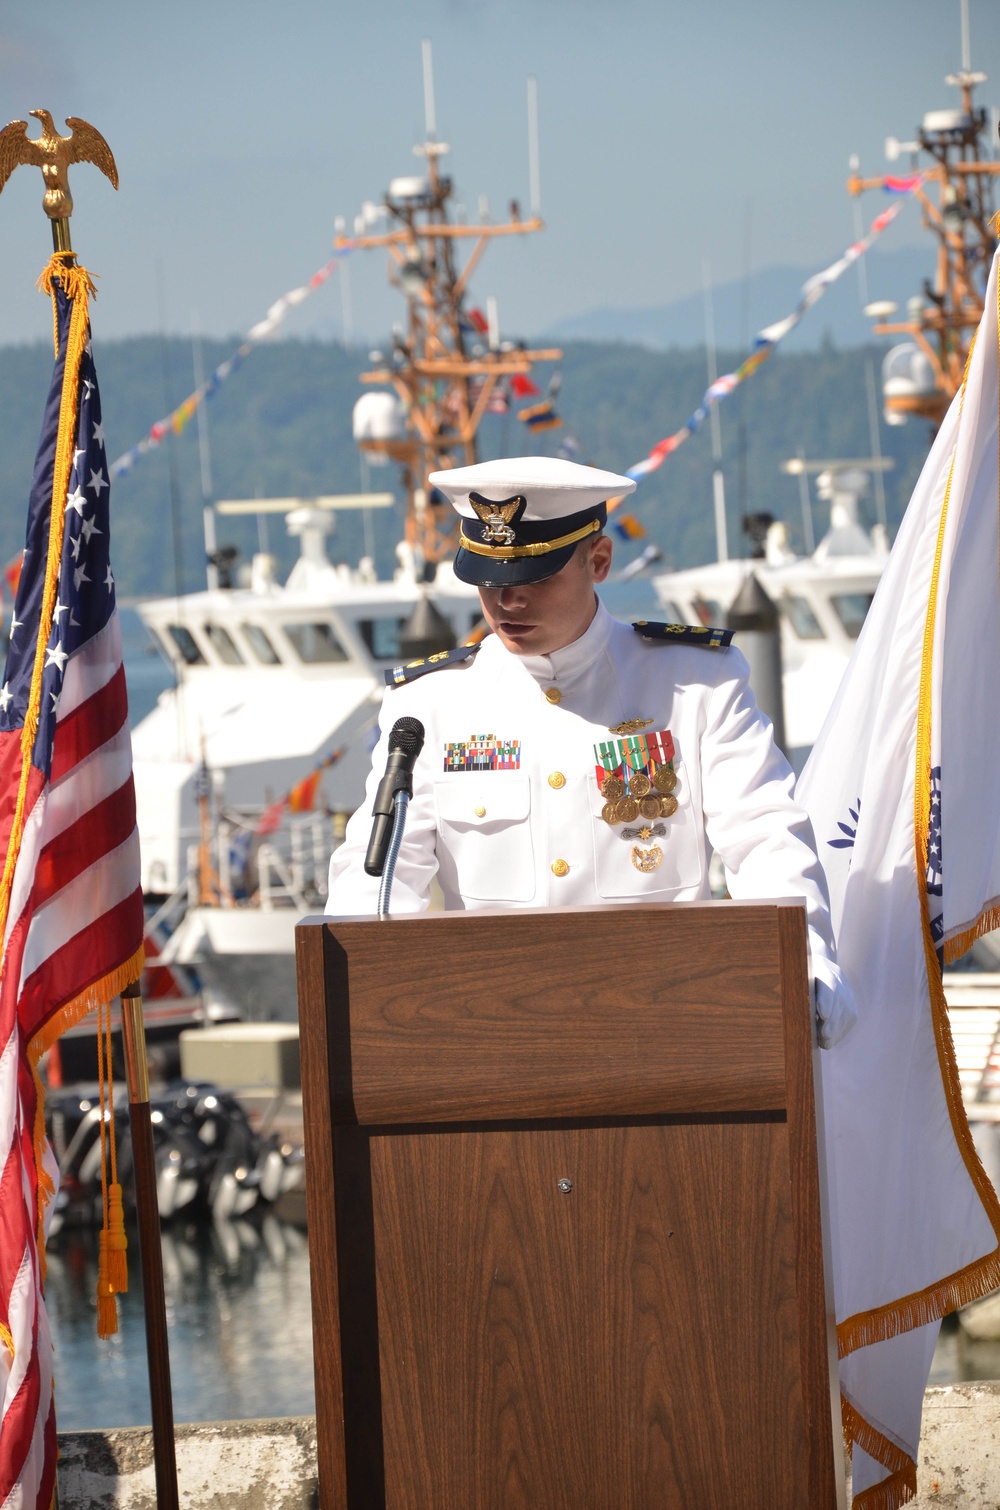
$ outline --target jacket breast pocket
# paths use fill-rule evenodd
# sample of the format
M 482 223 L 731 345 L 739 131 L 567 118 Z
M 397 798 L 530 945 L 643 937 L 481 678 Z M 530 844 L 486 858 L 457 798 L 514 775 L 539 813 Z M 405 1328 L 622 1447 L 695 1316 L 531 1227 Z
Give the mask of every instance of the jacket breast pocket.
M 457 887 L 462 896 L 481 901 L 531 901 L 535 892 L 534 860 L 530 824 L 530 785 L 528 777 L 493 771 L 486 773 L 459 773 L 434 783 L 441 857 L 454 871 Z
M 607 900 L 665 900 L 680 891 L 699 888 L 706 868 L 705 841 L 702 826 L 693 813 L 681 767 L 675 795 L 679 806 L 669 817 L 647 819 L 640 816 L 629 822 L 609 825 L 599 814 L 603 799 L 596 803 L 593 821 L 595 874 L 598 896 Z

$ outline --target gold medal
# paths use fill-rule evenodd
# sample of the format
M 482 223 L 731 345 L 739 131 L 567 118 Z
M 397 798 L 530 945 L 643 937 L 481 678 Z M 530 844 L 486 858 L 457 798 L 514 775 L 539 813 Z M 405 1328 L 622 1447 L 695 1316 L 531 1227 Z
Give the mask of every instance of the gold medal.
M 653 784 L 656 790 L 661 793 L 669 793 L 673 791 L 677 782 L 676 773 L 668 766 L 661 766 L 655 772 L 653 778 Z
M 639 803 L 639 810 L 641 815 L 644 819 L 651 820 L 661 816 L 661 798 L 654 795 L 649 795 L 642 798 Z
M 617 808 L 617 802 L 610 800 L 603 805 L 601 816 L 604 821 L 610 825 L 614 825 L 618 823 Z
M 662 817 L 669 818 L 676 812 L 678 805 L 677 799 L 671 795 L 666 795 L 659 798 L 659 813 Z
M 621 823 L 632 823 L 639 814 L 639 805 L 631 796 L 625 796 L 618 799 L 615 804 L 616 822 Z
M 624 795 L 625 789 L 624 782 L 621 777 L 614 775 L 607 775 L 603 781 L 600 789 L 603 796 L 609 799 L 615 799 Z
M 631 777 L 629 783 L 629 794 L 637 799 L 641 799 L 649 793 L 652 785 L 648 776 L 643 772 L 635 772 Z
M 637 846 L 632 847 L 631 858 L 636 869 L 643 873 L 650 873 L 658 868 L 662 860 L 662 852 L 659 846 L 654 845 L 648 849 L 643 850 Z

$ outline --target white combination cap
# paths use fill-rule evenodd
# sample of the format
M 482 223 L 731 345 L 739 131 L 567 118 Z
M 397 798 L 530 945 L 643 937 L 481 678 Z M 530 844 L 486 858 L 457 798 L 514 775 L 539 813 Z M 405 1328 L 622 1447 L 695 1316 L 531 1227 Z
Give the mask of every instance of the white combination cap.
M 475 585 L 497 587 L 541 580 L 554 574 L 568 561 L 580 540 L 600 530 L 606 521 L 608 499 L 632 493 L 636 485 L 631 478 L 550 456 L 501 459 L 430 474 L 428 482 L 446 497 L 463 519 L 454 572 L 460 579 Z

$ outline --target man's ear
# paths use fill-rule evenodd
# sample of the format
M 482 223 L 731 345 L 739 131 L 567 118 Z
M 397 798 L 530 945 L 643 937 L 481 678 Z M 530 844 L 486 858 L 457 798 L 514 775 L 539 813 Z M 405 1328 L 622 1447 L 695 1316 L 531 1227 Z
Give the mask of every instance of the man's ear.
M 594 583 L 600 583 L 607 579 L 611 566 L 613 553 L 613 543 L 607 536 L 602 534 L 592 543 L 589 559 L 590 572 Z

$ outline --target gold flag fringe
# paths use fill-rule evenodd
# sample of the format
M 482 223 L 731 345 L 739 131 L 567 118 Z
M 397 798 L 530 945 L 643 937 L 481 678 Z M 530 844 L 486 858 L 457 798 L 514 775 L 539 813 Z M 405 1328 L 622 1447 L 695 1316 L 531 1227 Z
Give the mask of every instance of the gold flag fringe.
M 915 1497 L 917 1486 L 916 1463 L 906 1452 L 870 1423 L 842 1393 L 841 1403 L 844 1437 L 849 1455 L 855 1443 L 873 1459 L 889 1470 L 889 1477 L 852 1498 L 852 1510 L 895 1510 Z
M 79 368 L 89 329 L 88 296 L 94 285 L 85 269 L 66 263 L 66 254 L 54 254 L 38 283 L 55 298 L 54 286 L 57 279 L 67 291 L 74 290 L 64 369 L 55 453 L 48 550 L 36 647 L 28 704 L 21 736 L 22 764 L 14 816 L 0 883 L 0 937 L 5 931 L 15 868 L 23 836 L 32 747 L 37 732 L 45 651 L 50 637 L 61 562 L 67 492 L 76 439 Z
M 12 1360 L 15 1354 L 15 1348 L 12 1335 L 8 1327 L 0 1322 L 0 1340 L 10 1353 Z
M 946 965 L 952 964 L 962 957 L 980 938 L 1000 927 L 1000 897 L 990 901 L 975 921 L 965 928 L 945 939 L 943 947 L 944 961 Z

